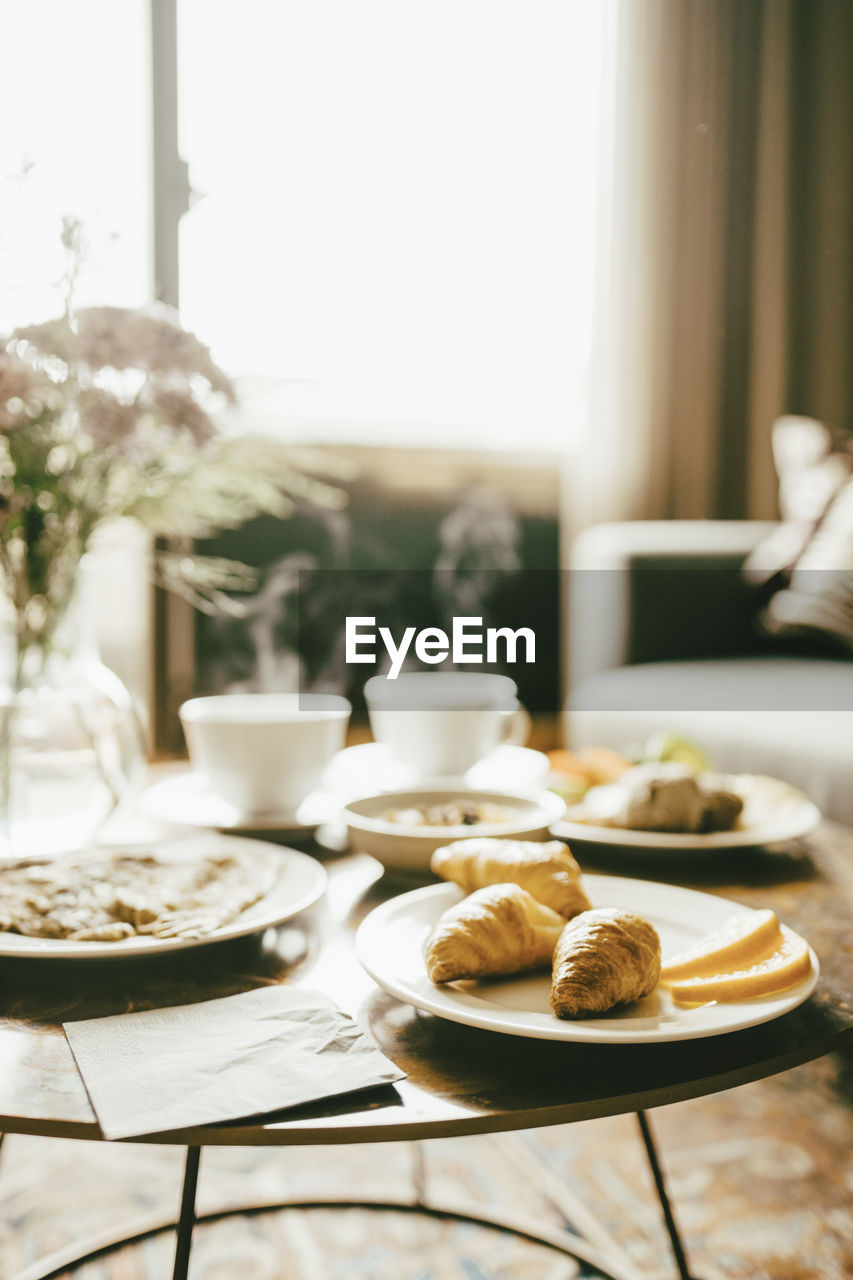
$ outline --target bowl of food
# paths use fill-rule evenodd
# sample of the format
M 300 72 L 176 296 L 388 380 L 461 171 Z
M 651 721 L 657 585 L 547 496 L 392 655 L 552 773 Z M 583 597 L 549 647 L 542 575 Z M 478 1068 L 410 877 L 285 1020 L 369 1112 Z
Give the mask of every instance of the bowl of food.
M 535 840 L 548 839 L 551 824 L 561 819 L 565 812 L 565 801 L 551 792 L 522 793 L 497 792 L 459 788 L 430 788 L 390 792 L 350 801 L 342 812 L 353 851 L 370 853 L 391 870 L 428 873 L 431 854 L 439 847 L 470 836 Z

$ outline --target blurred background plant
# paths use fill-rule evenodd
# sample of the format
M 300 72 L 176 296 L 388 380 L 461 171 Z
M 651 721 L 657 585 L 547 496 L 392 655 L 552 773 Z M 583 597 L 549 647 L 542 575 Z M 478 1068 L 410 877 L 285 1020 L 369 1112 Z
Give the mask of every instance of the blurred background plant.
M 160 539 L 185 541 L 238 525 L 262 511 L 286 517 L 297 499 L 336 509 L 346 497 L 328 478 L 329 460 L 270 438 L 238 434 L 227 427 L 237 399 L 231 382 L 198 339 L 181 328 L 176 313 L 159 303 L 137 309 L 102 306 L 74 309 L 74 287 L 84 250 L 81 224 L 65 218 L 62 236 L 67 256 L 63 313 L 53 320 L 16 329 L 0 343 L 0 571 L 14 611 L 18 656 L 34 648 L 46 655 L 73 596 L 79 564 L 96 529 L 111 519 L 131 517 Z M 231 592 L 249 587 L 253 571 L 235 561 L 161 549 L 155 559 L 158 582 L 206 610 L 240 608 Z

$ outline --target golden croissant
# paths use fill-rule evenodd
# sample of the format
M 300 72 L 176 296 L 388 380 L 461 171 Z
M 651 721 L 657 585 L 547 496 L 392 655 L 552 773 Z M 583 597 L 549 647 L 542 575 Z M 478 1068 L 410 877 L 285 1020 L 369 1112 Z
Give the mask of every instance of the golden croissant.
M 658 983 L 660 968 L 660 940 L 653 926 L 632 912 L 617 908 L 599 908 L 579 914 L 565 926 L 555 950 L 550 998 L 552 1010 L 558 1017 L 565 1018 L 601 1013 L 615 1006 L 631 1002 L 649 994 Z
M 564 918 L 537 901 L 525 890 L 514 884 L 497 884 L 485 887 L 473 893 L 443 913 L 428 939 L 425 951 L 425 962 L 431 980 L 437 984 L 461 979 L 510 974 L 550 965 L 556 943 L 565 925 Z
M 495 883 L 515 883 L 525 889 L 539 902 L 567 918 L 589 909 L 590 903 L 581 885 L 579 867 L 566 845 L 557 840 L 545 842 L 521 841 L 481 837 L 459 840 L 436 850 L 431 859 L 431 869 L 443 878 L 454 882 L 467 892 Z

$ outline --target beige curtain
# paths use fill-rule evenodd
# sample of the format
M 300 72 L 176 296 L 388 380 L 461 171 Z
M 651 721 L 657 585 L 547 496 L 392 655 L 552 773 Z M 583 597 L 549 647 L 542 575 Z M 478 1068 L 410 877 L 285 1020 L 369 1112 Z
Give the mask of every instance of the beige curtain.
M 567 468 L 566 509 L 570 532 L 593 520 L 662 517 L 774 517 L 776 488 L 769 445 L 771 423 L 782 412 L 803 413 L 853 430 L 853 3 L 849 0 L 613 0 L 615 19 L 610 180 L 603 191 L 598 354 L 593 373 L 592 419 L 586 449 Z

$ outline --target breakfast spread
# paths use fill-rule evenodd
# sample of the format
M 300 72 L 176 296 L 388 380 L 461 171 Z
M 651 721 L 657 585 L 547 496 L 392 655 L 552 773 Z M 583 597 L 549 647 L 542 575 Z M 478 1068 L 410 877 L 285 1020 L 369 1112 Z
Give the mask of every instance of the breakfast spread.
M 567 846 L 560 841 L 532 842 L 476 838 L 454 842 L 434 852 L 431 864 L 433 872 L 459 885 L 469 895 L 443 913 L 428 939 L 424 958 L 431 981 L 437 984 L 458 980 L 511 974 L 552 966 L 551 1006 L 557 1017 L 567 1018 L 599 1013 L 640 998 L 656 988 L 660 964 L 660 940 L 652 925 L 635 914 L 618 909 L 593 909 L 583 888 L 580 868 Z
M 474 798 L 459 797 L 448 801 L 423 806 L 411 805 L 404 808 L 390 808 L 381 814 L 382 821 L 410 827 L 446 827 L 488 825 L 495 825 L 511 821 L 517 814 L 510 807 Z
M 808 944 L 768 910 L 741 911 L 720 929 L 662 963 L 660 938 L 652 923 L 625 907 L 592 907 L 584 890 L 580 868 L 567 847 L 559 841 L 541 843 L 475 838 L 455 841 L 432 854 L 432 871 L 462 888 L 469 895 L 442 913 L 426 940 L 424 958 L 429 978 L 437 985 L 459 980 L 511 975 L 551 966 L 550 1008 L 558 1019 L 588 1018 L 637 1001 L 661 988 L 677 1004 L 702 1004 L 714 1001 L 740 1001 L 789 989 L 807 977 L 813 968 Z
M 100 849 L 64 855 L 52 861 L 12 866 L 0 870 L 0 930 L 39 938 L 78 941 L 117 942 L 136 936 L 188 939 L 202 937 L 227 924 L 268 892 L 277 877 L 276 863 L 266 854 L 246 851 L 187 856 L 116 849 Z
M 582 910 L 567 923 L 565 917 L 545 906 L 517 883 L 494 883 L 473 892 L 443 913 L 428 939 L 424 957 L 430 979 L 437 984 L 466 979 L 512 975 L 534 969 L 552 967 L 550 1002 L 556 1017 L 571 1018 L 600 1013 L 650 994 L 657 984 L 660 962 L 660 941 L 653 926 L 632 912 L 611 908 Z
M 774 912 L 765 910 L 740 914 L 692 948 L 671 958 L 661 969 L 661 980 L 677 1003 L 703 1003 L 709 1001 L 743 1000 L 787 989 L 805 978 L 811 972 L 811 958 L 808 945 L 802 937 L 779 922 Z

